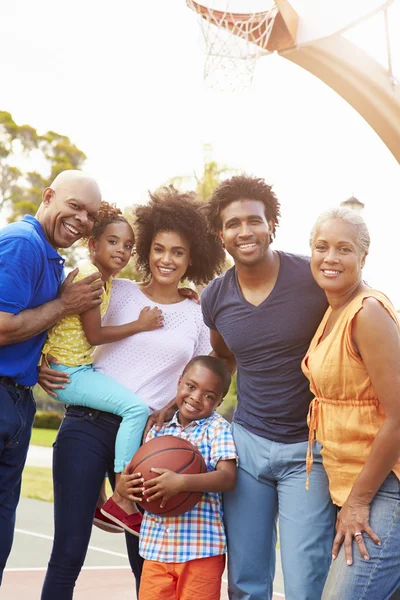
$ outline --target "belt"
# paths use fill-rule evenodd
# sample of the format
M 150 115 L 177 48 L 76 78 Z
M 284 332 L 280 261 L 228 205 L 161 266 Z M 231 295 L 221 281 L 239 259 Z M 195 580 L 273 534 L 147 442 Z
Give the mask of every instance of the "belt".
M 9 385 L 11 385 L 18 389 L 22 389 L 25 390 L 31 389 L 32 386 L 27 386 L 20 384 L 16 382 L 11 378 L 7 376 L 0 376 L 0 384 Z

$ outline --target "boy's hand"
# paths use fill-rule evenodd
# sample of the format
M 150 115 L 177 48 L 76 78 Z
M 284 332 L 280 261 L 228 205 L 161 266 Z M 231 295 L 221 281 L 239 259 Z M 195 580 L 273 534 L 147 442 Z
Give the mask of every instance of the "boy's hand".
M 163 327 L 164 318 L 161 310 L 157 307 L 149 308 L 151 307 L 145 306 L 141 311 L 138 319 L 138 323 L 142 331 L 149 331 L 158 329 Z
M 144 488 L 143 486 L 144 480 L 141 476 L 141 473 L 129 473 L 129 465 L 127 465 L 121 474 L 118 482 L 116 485 L 116 491 L 124 498 L 134 502 L 143 502 L 143 496 Z
M 159 476 L 145 482 L 143 496 L 149 502 L 157 500 L 161 498 L 161 502 L 160 507 L 163 508 L 168 500 L 170 498 L 184 491 L 183 484 L 184 479 L 182 475 L 168 469 L 160 468 L 152 468 L 150 472 L 158 473 Z

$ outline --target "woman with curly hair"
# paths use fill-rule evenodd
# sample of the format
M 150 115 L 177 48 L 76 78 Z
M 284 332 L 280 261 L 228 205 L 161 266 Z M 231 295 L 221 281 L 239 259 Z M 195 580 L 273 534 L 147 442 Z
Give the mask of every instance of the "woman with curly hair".
M 209 332 L 203 321 L 200 306 L 182 295 L 178 288 L 181 281 L 190 280 L 197 284 L 206 283 L 223 269 L 225 254 L 216 236 L 209 231 L 206 219 L 193 194 L 179 192 L 171 186 L 151 194 L 149 204 L 137 207 L 134 212 L 137 266 L 145 277 L 141 285 L 125 279 L 113 279 L 110 303 L 102 324 L 106 328 L 118 328 L 138 317 L 145 306 L 162 307 L 163 327 L 153 331 L 145 331 L 100 348 L 95 355 L 95 367 L 142 398 L 152 412 L 164 407 L 174 398 L 178 379 L 185 365 L 195 356 L 210 353 Z M 105 472 L 113 478 L 112 467 L 113 445 L 120 418 L 106 412 L 90 410 L 83 407 L 70 406 L 67 410 L 55 447 L 54 462 L 63 479 L 62 493 L 55 496 L 55 510 L 56 520 L 54 544 L 41 600 L 70 600 L 88 547 L 92 520 Z M 138 553 L 137 537 L 127 535 L 127 544 L 130 563 L 139 584 L 142 561 Z M 39 379 L 46 392 L 63 383 L 59 370 L 57 381 L 50 379 L 48 369 L 44 366 Z M 79 453 L 80 461 L 71 461 L 72 451 Z M 78 497 L 72 513 L 71 504 L 73 497 Z
M 68 405 L 77 405 L 110 412 L 123 418 L 116 437 L 114 468 L 117 483 L 121 473 L 141 444 L 142 433 L 149 414 L 148 406 L 136 395 L 122 385 L 93 367 L 93 355 L 95 346 L 118 341 L 144 331 L 151 331 L 162 327 L 163 318 L 158 308 L 143 307 L 136 319 L 117 326 L 102 326 L 101 321 L 109 306 L 112 281 L 119 271 L 126 266 L 131 256 L 134 242 L 133 230 L 119 209 L 103 201 L 94 223 L 91 236 L 86 240 L 89 248 L 90 261 L 79 268 L 75 282 L 97 271 L 101 276 L 104 286 L 101 305 L 91 309 L 80 315 L 68 315 L 50 329 L 41 354 L 46 362 L 48 353 L 52 358 L 50 368 L 69 374 L 69 382 L 51 394 L 57 400 Z M 120 525 L 134 535 L 139 535 L 142 516 L 135 504 L 124 499 L 115 493 L 109 504 L 118 506 Z

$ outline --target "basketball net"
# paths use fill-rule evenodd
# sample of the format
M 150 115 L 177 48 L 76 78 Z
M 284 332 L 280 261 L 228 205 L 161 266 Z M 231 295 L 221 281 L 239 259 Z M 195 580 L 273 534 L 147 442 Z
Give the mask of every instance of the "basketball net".
M 264 12 L 257 12 L 242 14 L 229 11 L 230 0 L 226 0 L 226 8 L 222 11 L 198 3 L 193 0 L 186 0 L 189 7 L 200 16 L 199 22 L 202 30 L 206 48 L 206 58 L 204 68 L 204 82 L 208 87 L 222 91 L 236 92 L 245 90 L 251 85 L 257 61 L 260 56 L 268 53 L 267 46 L 278 10 L 276 6 Z

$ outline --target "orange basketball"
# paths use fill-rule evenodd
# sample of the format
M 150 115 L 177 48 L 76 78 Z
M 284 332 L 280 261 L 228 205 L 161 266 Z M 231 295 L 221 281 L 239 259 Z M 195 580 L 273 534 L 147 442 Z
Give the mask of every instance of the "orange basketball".
M 150 471 L 151 468 L 167 468 L 177 473 L 188 474 L 199 474 L 208 471 L 203 457 L 197 448 L 187 440 L 170 435 L 162 435 L 154 438 L 147 442 L 136 452 L 129 465 L 130 472 L 140 472 L 144 479 L 149 480 L 159 475 Z M 144 501 L 140 503 L 145 510 L 155 515 L 168 516 L 175 516 L 183 514 L 193 508 L 200 500 L 203 492 L 182 492 L 168 500 L 164 507 L 160 508 L 161 499 L 150 502 Z

